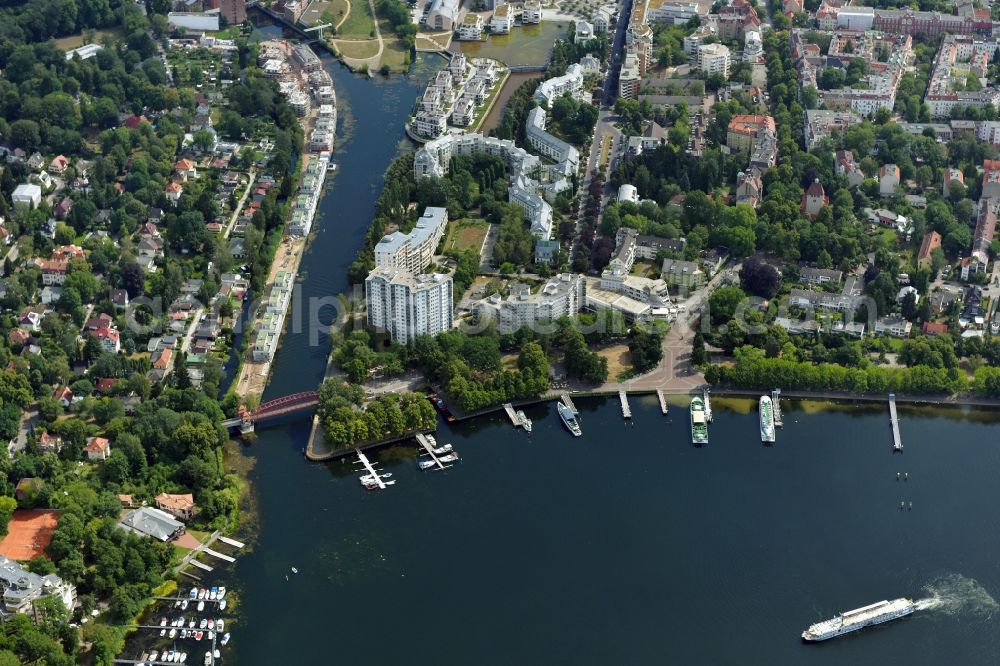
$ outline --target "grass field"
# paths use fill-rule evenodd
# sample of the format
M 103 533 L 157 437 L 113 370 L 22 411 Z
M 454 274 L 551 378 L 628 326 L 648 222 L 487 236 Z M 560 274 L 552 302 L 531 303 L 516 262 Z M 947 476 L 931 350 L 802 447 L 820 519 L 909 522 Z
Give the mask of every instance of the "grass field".
M 613 378 L 617 377 L 624 372 L 631 372 L 633 369 L 632 359 L 627 345 L 622 344 L 608 347 L 597 352 L 601 356 L 607 358 L 608 362 L 608 377 Z
M 368 2 L 364 0 L 352 0 L 350 12 L 346 20 L 343 24 L 337 31 L 337 37 L 348 38 L 366 38 L 373 37 L 374 29 L 374 22 Z M 344 6 L 346 12 L 346 3 Z M 339 21 L 341 17 L 336 18 Z
M 378 42 L 374 40 L 369 41 L 348 42 L 336 41 L 334 43 L 339 53 L 346 57 L 360 59 L 369 58 L 376 55 L 378 51 Z
M 486 237 L 489 229 L 488 223 L 477 220 L 459 220 L 449 224 L 448 230 L 444 246 L 446 251 L 470 249 L 479 252 Z
M 84 33 L 78 34 L 52 40 L 54 45 L 61 50 L 66 51 L 74 49 L 84 45 Z M 101 43 L 103 37 L 118 37 L 122 33 L 117 29 L 110 29 L 106 30 L 95 30 L 90 43 Z
M 387 65 L 392 72 L 405 72 L 411 62 L 409 49 L 406 48 L 400 39 L 396 36 L 391 27 L 386 21 L 380 21 L 380 29 L 384 44 L 383 53 L 380 60 L 381 66 Z

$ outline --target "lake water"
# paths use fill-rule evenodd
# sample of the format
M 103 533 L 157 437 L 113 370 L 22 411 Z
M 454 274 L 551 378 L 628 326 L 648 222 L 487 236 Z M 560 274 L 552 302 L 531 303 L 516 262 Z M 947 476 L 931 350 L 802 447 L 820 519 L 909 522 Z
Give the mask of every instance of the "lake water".
M 536 426 L 530 437 L 496 417 L 455 425 L 441 424 L 438 441 L 453 443 L 463 459 L 444 473 L 418 471 L 409 445 L 376 455 L 398 483 L 384 492 L 365 493 L 351 464 L 310 465 L 301 458 L 310 427 L 307 418 L 262 431 L 248 453 L 257 459 L 252 475 L 257 518 L 253 550 L 240 557 L 229 580 L 239 602 L 226 661 L 240 666 L 331 663 L 416 664 L 988 664 L 1000 653 L 1000 636 L 994 599 L 1000 591 L 996 510 L 1000 456 L 993 414 L 900 410 L 905 453 L 892 455 L 886 410 L 786 405 L 786 425 L 773 448 L 761 446 L 752 402 L 717 402 L 709 446 L 692 448 L 683 405 L 662 417 L 654 397 L 632 399 L 634 424 L 623 424 L 616 400 L 579 400 L 584 437 L 573 440 L 561 426 L 550 403 L 526 409 Z M 302 266 L 304 297 L 336 294 L 367 229 L 384 170 L 397 150 L 411 101 L 422 89 L 430 69 L 407 79 L 365 81 L 333 65 L 344 129 L 334 157 L 341 168 L 328 189 L 316 235 Z M 934 599 L 933 607 L 899 622 L 819 645 L 804 645 L 798 636 L 807 625 L 842 611 L 897 596 Z M 307 331 L 286 333 L 267 398 L 313 388 L 322 376 L 328 349 L 310 345 Z M 910 481 L 896 481 L 896 472 L 908 472 Z

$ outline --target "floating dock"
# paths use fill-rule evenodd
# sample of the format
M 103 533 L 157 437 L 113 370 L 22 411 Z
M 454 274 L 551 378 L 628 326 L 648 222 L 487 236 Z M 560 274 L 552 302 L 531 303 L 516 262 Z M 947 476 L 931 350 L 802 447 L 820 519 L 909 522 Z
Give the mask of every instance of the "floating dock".
M 668 405 L 666 399 L 665 394 L 662 389 L 657 389 L 657 395 L 659 402 L 661 411 L 663 415 L 668 415 Z
M 704 410 L 705 418 L 706 422 L 711 422 L 713 419 L 713 415 L 710 400 L 710 391 L 706 388 L 703 393 L 704 405 Z
M 387 486 L 375 468 L 374 468 L 369 460 L 360 449 L 355 449 L 358 459 L 358 460 L 374 478 L 379 489 L 385 489 Z
M 210 572 L 214 569 L 213 568 L 193 558 L 187 562 L 191 565 L 203 570 L 203 571 Z
M 902 452 L 903 447 L 899 430 L 897 412 L 894 394 L 889 394 L 889 407 L 890 423 L 892 431 L 893 443 L 893 451 Z
M 773 415 L 775 427 L 783 427 L 783 421 L 782 412 L 780 406 L 780 401 L 781 389 L 778 388 L 773 390 L 771 395 Z
M 625 419 L 630 419 L 632 415 L 628 402 L 627 396 L 626 392 L 623 390 L 619 392 L 619 397 L 621 405 L 622 412 Z
M 560 399 L 564 405 L 570 409 L 574 415 L 578 415 L 579 413 L 578 409 L 575 406 L 572 399 L 569 394 L 561 394 Z
M 512 424 L 515 428 L 519 427 L 523 425 L 520 419 L 516 413 L 511 403 L 505 403 L 503 407 Z
M 424 448 L 426 452 L 434 461 L 438 470 L 443 470 L 449 467 L 442 463 L 433 450 L 433 448 L 423 433 L 417 433 L 416 439 L 420 445 Z
M 246 545 L 243 543 L 235 540 L 224 536 L 220 536 L 219 540 L 224 543 L 231 546 L 242 549 Z

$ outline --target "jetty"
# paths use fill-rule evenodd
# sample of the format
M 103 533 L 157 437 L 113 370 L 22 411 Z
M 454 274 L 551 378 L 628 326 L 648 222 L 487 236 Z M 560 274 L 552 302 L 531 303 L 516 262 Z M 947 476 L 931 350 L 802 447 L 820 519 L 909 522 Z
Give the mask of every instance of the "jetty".
M 515 411 L 511 403 L 504 403 L 503 408 L 515 428 L 520 427 L 522 424 L 521 420 Z M 418 440 L 422 436 L 418 436 Z
M 898 418 L 895 399 L 895 394 L 890 393 L 889 396 L 889 407 L 890 423 L 892 431 L 893 443 L 893 451 L 902 452 L 903 447 L 899 430 L 898 422 Z
M 219 539 L 222 542 L 228 545 L 241 549 L 245 546 L 245 544 L 236 540 L 224 536 L 220 536 Z
M 433 448 L 424 434 L 418 432 L 416 439 L 430 457 L 432 458 L 436 465 L 437 469 L 443 470 L 450 466 L 443 463 L 434 452 Z
M 188 563 L 202 570 L 210 573 L 213 569 L 212 567 L 201 562 L 193 558 L 188 562 Z
M 202 552 L 227 562 L 232 563 L 236 561 L 233 557 L 229 556 L 206 547 L 202 548 Z
M 358 462 L 362 464 L 368 472 L 374 479 L 379 489 L 385 489 L 387 485 L 378 472 L 373 466 L 365 454 L 359 449 L 354 449 L 358 457 Z
M 780 406 L 780 402 L 781 388 L 777 388 L 773 390 L 771 395 L 774 423 L 776 427 L 783 427 L 783 421 L 782 412 Z
M 710 400 L 710 391 L 707 387 L 703 392 L 705 418 L 706 422 L 712 422 L 713 416 Z
M 564 393 L 560 395 L 560 399 L 565 406 L 571 410 L 574 415 L 578 415 L 579 412 L 569 394 Z
M 626 419 L 630 419 L 632 415 L 628 401 L 626 392 L 623 390 L 619 392 L 619 396 L 623 417 Z
M 666 399 L 665 392 L 661 389 L 657 389 L 657 395 L 659 402 L 661 411 L 663 415 L 668 415 L 668 405 Z

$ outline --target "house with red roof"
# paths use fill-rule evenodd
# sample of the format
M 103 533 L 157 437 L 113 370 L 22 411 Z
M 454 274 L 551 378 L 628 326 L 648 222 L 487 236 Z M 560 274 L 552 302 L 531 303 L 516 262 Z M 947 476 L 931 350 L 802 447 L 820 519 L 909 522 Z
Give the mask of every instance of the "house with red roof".
M 87 442 L 84 451 L 90 461 L 104 461 L 110 456 L 111 452 L 110 442 L 106 438 L 98 437 L 90 437 Z
M 62 174 L 69 166 L 69 161 L 64 155 L 58 155 L 49 163 L 49 171 L 59 174 Z
M 142 115 L 134 115 L 125 119 L 123 125 L 127 128 L 132 129 L 138 129 L 143 122 L 149 124 L 150 122 L 146 116 Z
M 64 407 L 68 407 L 72 404 L 74 397 L 74 393 L 65 385 L 55 389 L 52 396 L 59 401 Z
M 188 179 L 193 179 L 197 178 L 197 170 L 195 164 L 189 159 L 183 158 L 175 164 L 175 173 L 178 175 L 182 182 L 187 182 Z
M 45 431 L 38 436 L 37 440 L 39 447 L 43 453 L 47 452 L 60 453 L 62 446 L 62 440 L 60 436 L 51 434 Z
M 120 350 L 120 333 L 116 328 L 104 327 L 90 333 L 95 338 L 100 342 L 103 352 L 118 354 Z
M 173 205 L 177 204 L 183 192 L 183 188 L 180 183 L 173 181 L 165 187 L 165 196 Z
M 803 196 L 801 206 L 801 211 L 810 217 L 814 217 L 818 215 L 821 208 L 829 203 L 829 199 L 826 194 L 818 178 L 817 177 L 809 187 Z

